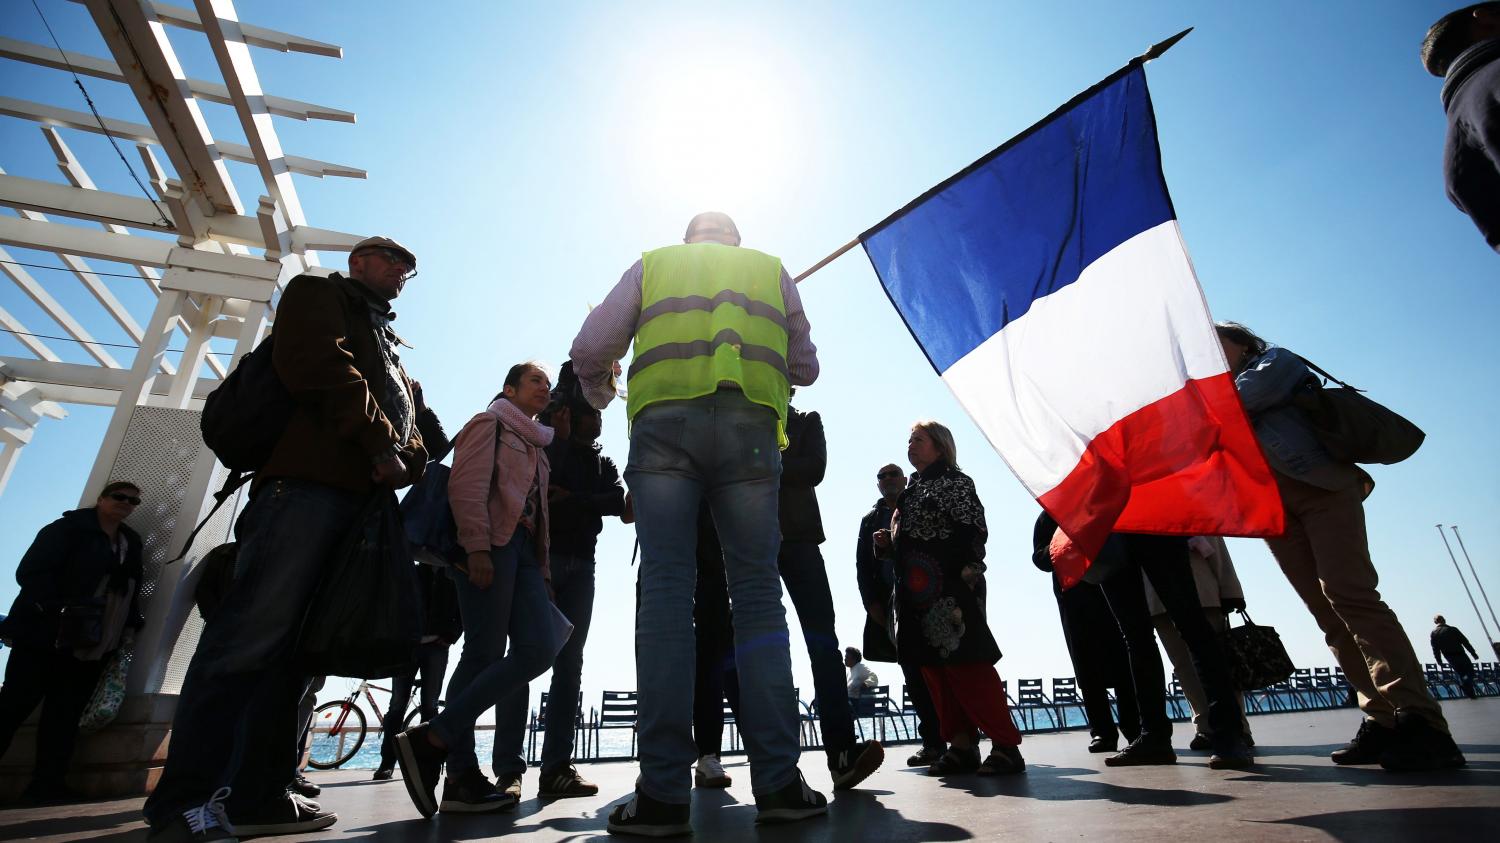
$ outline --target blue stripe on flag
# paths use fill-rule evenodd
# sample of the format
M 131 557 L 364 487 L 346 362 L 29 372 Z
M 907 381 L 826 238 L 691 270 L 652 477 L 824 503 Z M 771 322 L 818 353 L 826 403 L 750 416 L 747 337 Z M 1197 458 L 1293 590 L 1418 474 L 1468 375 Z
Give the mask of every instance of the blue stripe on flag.
M 1084 268 L 1128 239 L 1175 217 L 1162 175 L 1153 111 L 1143 69 L 1134 65 L 995 150 L 862 236 L 862 242 L 884 288 L 939 374 L 1030 309 L 1033 302 L 1076 281 Z

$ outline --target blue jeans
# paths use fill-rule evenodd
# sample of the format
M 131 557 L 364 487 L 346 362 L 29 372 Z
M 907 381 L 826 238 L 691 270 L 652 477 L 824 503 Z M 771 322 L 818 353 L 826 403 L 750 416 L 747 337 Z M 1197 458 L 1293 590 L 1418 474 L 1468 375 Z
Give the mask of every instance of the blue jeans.
M 226 805 L 231 815 L 253 811 L 281 796 L 295 772 L 291 750 L 299 735 L 298 703 L 309 680 L 292 668 L 296 639 L 316 585 L 354 523 L 363 502 L 361 495 L 306 481 L 274 480 L 258 489 L 235 527 L 239 546 L 233 584 L 218 612 L 203 630 L 183 684 L 175 712 L 171 746 L 160 782 L 143 809 L 152 826 L 164 825 L 183 810 L 201 805 L 222 785 L 233 788 Z
M 780 463 L 774 411 L 748 401 L 739 391 L 724 390 L 699 399 L 655 403 L 641 410 L 633 421 L 626 479 L 633 495 L 641 553 L 641 589 L 636 648 L 652 657 L 637 659 L 641 779 L 637 788 L 652 798 L 672 804 L 688 804 L 692 785 L 689 770 L 697 751 L 692 732 L 695 647 L 693 624 L 697 515 L 701 499 L 708 501 L 724 552 L 728 590 L 734 606 L 734 636 L 741 691 L 742 731 L 750 763 L 753 793 L 766 795 L 794 781 L 799 751 L 797 703 L 792 682 L 788 635 L 776 560 L 780 544 L 778 505 Z
M 809 656 L 818 714 L 822 724 L 823 743 L 830 760 L 843 751 L 853 747 L 856 741 L 841 648 L 837 638 L 834 609 L 823 558 L 816 543 L 789 542 L 782 545 L 778 561 L 781 578 L 796 610 Z
M 569 764 L 573 754 L 578 700 L 584 651 L 590 624 L 595 594 L 595 559 L 556 553 L 550 556 L 551 579 L 556 607 L 574 626 L 573 633 L 558 653 L 553 665 L 548 697 L 545 734 L 540 766 L 544 772 L 551 772 Z M 529 690 L 524 685 L 497 707 L 495 751 L 493 763 L 496 776 L 521 774 L 526 766 L 523 749 L 528 714 Z
M 430 724 L 433 730 L 449 748 L 447 762 L 450 777 L 479 767 L 475 753 L 474 724 L 484 711 L 499 704 L 549 668 L 558 649 L 552 630 L 551 607 L 531 535 L 520 528 L 505 547 L 491 547 L 495 578 L 488 588 L 480 589 L 471 584 L 466 575 L 454 568 L 448 571 L 455 583 L 464 630 L 462 655 L 447 688 L 445 708 Z

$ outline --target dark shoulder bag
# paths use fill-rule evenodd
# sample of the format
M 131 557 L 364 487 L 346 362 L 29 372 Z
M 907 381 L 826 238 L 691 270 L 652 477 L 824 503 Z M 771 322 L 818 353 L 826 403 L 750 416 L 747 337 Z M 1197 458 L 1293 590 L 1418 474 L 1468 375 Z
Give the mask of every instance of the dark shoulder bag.
M 1346 463 L 1392 464 L 1405 460 L 1417 450 L 1425 439 L 1425 433 L 1409 420 L 1366 396 L 1364 392 L 1336 378 L 1304 358 L 1299 358 L 1312 370 L 1337 387 L 1326 385 L 1312 376 L 1294 394 L 1290 403 L 1302 410 L 1314 434 L 1333 459 Z
M 1220 635 L 1222 648 L 1230 663 L 1231 675 L 1237 688 L 1242 691 L 1261 689 L 1289 679 L 1295 668 L 1274 627 L 1255 625 L 1246 612 L 1240 611 L 1246 623 L 1237 627 L 1230 626 Z

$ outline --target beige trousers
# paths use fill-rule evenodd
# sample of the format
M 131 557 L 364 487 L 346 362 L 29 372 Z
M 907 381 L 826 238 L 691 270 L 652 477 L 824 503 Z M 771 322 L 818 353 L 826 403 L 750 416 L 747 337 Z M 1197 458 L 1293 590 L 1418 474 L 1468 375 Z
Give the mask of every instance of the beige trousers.
M 1193 664 L 1190 651 L 1167 614 L 1152 616 L 1153 623 L 1193 713 L 1192 721 L 1197 732 L 1206 735 L 1212 732 L 1207 720 L 1208 700 Z M 1220 607 L 1206 607 L 1203 611 L 1210 627 L 1218 634 L 1222 634 L 1227 626 L 1227 620 Z M 1244 698 L 1242 693 L 1237 696 L 1244 734 L 1247 739 L 1252 737 L 1249 722 L 1245 714 Z
M 1276 473 L 1286 512 L 1286 535 L 1267 542 L 1281 569 L 1322 630 L 1329 647 L 1358 696 L 1364 714 L 1383 726 L 1393 726 L 1397 709 L 1419 715 L 1446 734 L 1449 730 L 1440 708 L 1427 687 L 1421 663 L 1393 611 L 1383 601 L 1378 591 L 1378 576 L 1370 558 L 1360 486 L 1331 491 Z

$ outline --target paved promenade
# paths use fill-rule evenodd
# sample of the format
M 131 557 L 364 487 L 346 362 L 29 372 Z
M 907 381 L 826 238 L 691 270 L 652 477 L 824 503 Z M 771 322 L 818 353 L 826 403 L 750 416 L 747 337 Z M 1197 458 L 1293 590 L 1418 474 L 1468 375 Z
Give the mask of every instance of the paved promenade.
M 892 747 L 886 765 L 857 790 L 836 795 L 827 817 L 761 833 L 756 830 L 748 772 L 742 757 L 732 758 L 727 768 L 736 783 L 727 791 L 695 791 L 693 806 L 696 840 L 717 843 L 746 840 L 802 841 L 1119 840 L 1197 839 L 1350 841 L 1483 839 L 1500 826 L 1500 699 L 1445 702 L 1445 711 L 1470 762 L 1466 770 L 1396 776 L 1375 768 L 1337 768 L 1326 755 L 1352 735 L 1359 717 L 1352 709 L 1252 717 L 1260 766 L 1248 771 L 1210 771 L 1206 755 L 1183 750 L 1190 733 L 1179 724 L 1175 742 L 1182 757 L 1176 767 L 1111 769 L 1085 750 L 1086 734 L 1077 732 L 1028 737 L 1023 747 L 1029 766 L 1025 777 L 934 779 L 901 766 L 911 747 Z M 542 803 L 535 798 L 536 774 L 527 775 L 523 802 L 515 814 L 418 819 L 400 782 L 373 783 L 367 771 L 335 771 L 311 776 L 325 789 L 320 801 L 340 814 L 339 823 L 324 833 L 285 839 L 360 841 L 471 841 L 506 836 L 538 841 L 602 840 L 608 808 L 631 789 L 637 768 L 632 761 L 585 765 L 583 774 L 602 785 L 599 797 Z M 138 799 L 51 808 L 0 809 L 0 840 L 75 841 L 143 841 Z M 811 784 L 831 794 L 822 752 L 808 752 L 801 765 Z

